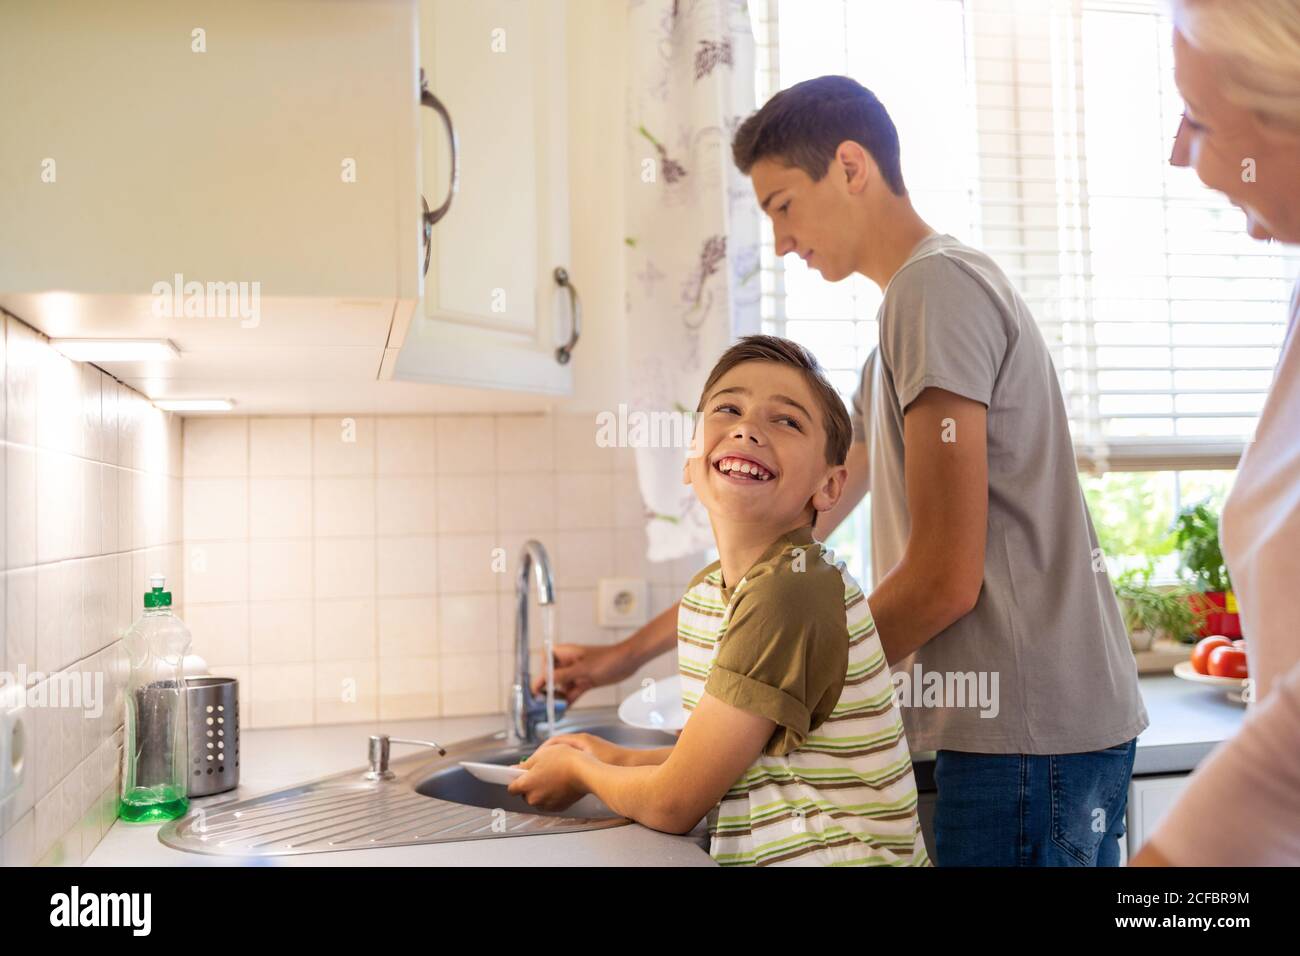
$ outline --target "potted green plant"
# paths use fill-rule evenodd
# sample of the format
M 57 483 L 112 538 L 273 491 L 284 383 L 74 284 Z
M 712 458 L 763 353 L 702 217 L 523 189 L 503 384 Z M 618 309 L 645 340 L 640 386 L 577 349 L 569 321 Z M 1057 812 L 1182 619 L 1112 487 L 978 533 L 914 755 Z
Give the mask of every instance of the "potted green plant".
M 1242 636 L 1235 600 L 1232 595 L 1230 578 L 1222 553 L 1219 538 L 1218 515 L 1205 504 L 1199 504 L 1183 510 L 1176 519 L 1174 531 L 1176 545 L 1179 550 L 1183 567 L 1190 576 L 1195 594 L 1193 600 L 1199 600 L 1204 609 L 1203 621 L 1198 632 L 1200 636 L 1219 634 L 1233 638 Z
M 1114 585 L 1134 652 L 1149 650 L 1155 638 L 1162 637 L 1185 643 L 1193 642 L 1202 623 L 1205 612 L 1194 599 L 1199 596 L 1185 585 L 1158 587 L 1150 585 L 1151 567 L 1143 569 L 1132 569 L 1118 576 Z

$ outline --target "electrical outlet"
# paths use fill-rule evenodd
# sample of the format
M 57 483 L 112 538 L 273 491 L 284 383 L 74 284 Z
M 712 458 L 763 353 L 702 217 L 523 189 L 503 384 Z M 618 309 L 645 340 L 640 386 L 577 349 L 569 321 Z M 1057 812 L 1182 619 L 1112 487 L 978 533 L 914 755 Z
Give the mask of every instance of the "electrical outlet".
M 597 600 L 597 622 L 600 627 L 614 628 L 637 627 L 644 625 L 648 619 L 648 585 L 646 579 L 624 578 L 599 580 Z
M 18 790 L 25 770 L 27 733 L 24 687 L 12 681 L 0 684 L 0 803 Z

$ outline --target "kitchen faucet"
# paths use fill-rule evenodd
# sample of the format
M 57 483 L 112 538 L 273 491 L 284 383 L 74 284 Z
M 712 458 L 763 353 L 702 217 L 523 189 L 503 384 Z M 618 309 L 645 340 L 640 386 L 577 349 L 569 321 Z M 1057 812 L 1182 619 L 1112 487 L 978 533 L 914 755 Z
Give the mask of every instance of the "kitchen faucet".
M 507 739 L 513 743 L 535 744 L 537 725 L 547 719 L 546 697 L 534 695 L 531 690 L 529 626 L 528 622 L 529 600 L 529 578 L 531 570 L 536 581 L 539 605 L 553 606 L 555 601 L 553 577 L 547 552 L 540 542 L 528 539 L 521 551 L 516 583 L 516 606 L 515 672 L 508 705 Z M 566 702 L 556 700 L 555 715 L 557 720 L 567 706 Z

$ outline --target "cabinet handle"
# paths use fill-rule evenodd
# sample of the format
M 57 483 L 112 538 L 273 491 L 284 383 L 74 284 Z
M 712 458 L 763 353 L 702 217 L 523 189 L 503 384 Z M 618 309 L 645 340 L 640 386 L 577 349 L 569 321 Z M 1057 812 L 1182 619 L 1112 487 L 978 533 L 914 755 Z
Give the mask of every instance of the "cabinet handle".
M 422 274 L 427 277 L 430 262 L 433 221 L 426 198 L 421 194 L 421 199 L 423 211 L 422 218 L 422 234 L 424 253 L 424 260 Z
M 458 139 L 449 112 L 439 99 L 430 92 L 425 72 L 422 67 L 420 74 L 421 106 L 433 109 L 441 118 L 449 136 L 451 169 L 448 193 L 442 204 L 431 211 L 425 198 L 421 196 L 423 208 L 422 220 L 425 254 L 422 274 L 426 275 L 430 264 L 432 227 L 446 215 L 458 190 L 459 176 L 459 154 Z
M 581 333 L 582 315 L 581 304 L 576 288 L 571 282 L 567 271 L 562 267 L 556 267 L 553 273 L 556 284 L 567 291 L 570 299 L 572 318 L 572 324 L 570 337 L 567 343 L 556 349 L 556 359 L 559 364 L 567 364 L 578 341 Z

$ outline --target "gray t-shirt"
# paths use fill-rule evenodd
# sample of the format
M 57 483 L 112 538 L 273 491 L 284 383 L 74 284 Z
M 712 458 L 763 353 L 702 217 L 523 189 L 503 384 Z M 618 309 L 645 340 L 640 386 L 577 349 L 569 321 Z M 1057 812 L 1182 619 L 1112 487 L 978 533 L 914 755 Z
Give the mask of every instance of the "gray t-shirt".
M 904 411 L 926 388 L 939 387 L 987 406 L 988 526 L 983 585 L 975 608 L 903 661 L 892 663 L 908 738 L 913 749 L 1042 754 L 1089 752 L 1117 745 L 1136 737 L 1148 724 L 1127 635 L 1079 482 L 1065 406 L 1048 348 L 1023 299 L 992 259 L 945 234 L 924 239 L 889 283 L 879 313 L 880 341 L 868 360 L 853 405 L 854 440 L 867 442 L 870 462 L 873 576 L 876 584 L 902 558 L 911 528 L 904 483 Z M 939 678 L 947 694 L 936 693 Z

